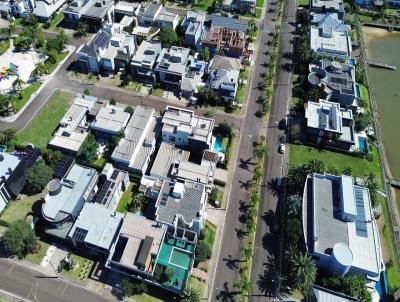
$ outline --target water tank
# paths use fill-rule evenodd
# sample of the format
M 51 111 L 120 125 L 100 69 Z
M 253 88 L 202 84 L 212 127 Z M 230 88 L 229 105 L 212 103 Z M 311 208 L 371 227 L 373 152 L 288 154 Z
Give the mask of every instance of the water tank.
M 331 64 L 331 71 L 337 73 L 337 72 L 341 72 L 342 70 L 342 65 L 341 63 L 337 61 L 333 61 Z
M 342 276 L 346 275 L 350 268 L 352 264 L 353 260 L 353 254 L 347 244 L 343 243 L 336 243 L 333 248 L 332 255 L 332 267 L 334 271 Z
M 59 179 L 52 179 L 48 184 L 47 186 L 49 194 L 52 196 L 57 195 L 61 190 L 61 183 Z

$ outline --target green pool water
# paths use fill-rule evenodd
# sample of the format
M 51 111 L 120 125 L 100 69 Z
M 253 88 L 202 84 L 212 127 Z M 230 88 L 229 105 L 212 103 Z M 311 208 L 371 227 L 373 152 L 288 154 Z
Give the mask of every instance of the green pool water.
M 178 249 L 173 249 L 172 252 L 171 257 L 169 262 L 172 264 L 178 265 L 178 266 L 186 268 L 189 268 L 191 263 L 191 256 L 186 252 L 182 251 Z

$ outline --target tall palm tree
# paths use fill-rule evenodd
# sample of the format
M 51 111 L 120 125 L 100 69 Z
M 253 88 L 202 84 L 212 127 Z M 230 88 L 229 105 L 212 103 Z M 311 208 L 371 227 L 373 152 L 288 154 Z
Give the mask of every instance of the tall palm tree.
M 315 280 L 317 271 L 316 265 L 314 260 L 309 256 L 305 252 L 304 254 L 299 251 L 292 251 L 293 255 L 289 255 L 290 267 L 290 276 L 294 283 L 295 287 L 299 290 L 304 294 L 307 294 Z
M 15 24 L 11 23 L 10 24 L 8 27 L 8 32 L 10 36 L 14 35 L 16 32 L 17 28 Z
M 376 181 L 374 174 L 371 171 L 368 175 L 364 176 L 363 180 L 365 187 L 367 187 L 369 190 L 372 206 L 374 207 L 376 206 L 378 202 L 378 198 L 377 198 L 379 187 Z
M 185 296 L 180 300 L 183 302 L 200 302 L 201 299 L 199 290 L 193 287 L 187 287 L 184 292 Z
M 10 104 L 11 102 L 10 97 L 9 97 L 6 95 L 0 95 L 0 115 L 2 116 L 6 115 L 9 111 Z
M 25 83 L 22 79 L 20 79 L 19 75 L 16 80 L 12 83 L 12 87 L 16 90 L 20 90 L 18 91 L 22 90 L 22 88 Z

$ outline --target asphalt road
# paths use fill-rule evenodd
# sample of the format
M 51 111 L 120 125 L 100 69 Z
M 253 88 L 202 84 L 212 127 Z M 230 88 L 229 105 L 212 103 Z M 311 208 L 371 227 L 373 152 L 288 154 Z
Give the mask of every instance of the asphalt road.
M 153 108 L 159 112 L 164 111 L 167 105 L 176 105 L 165 98 L 149 96 L 140 96 L 136 93 L 122 88 L 106 85 L 101 82 L 96 82 L 94 85 L 83 81 L 72 79 L 67 76 L 67 72 L 71 69 L 77 58 L 74 53 L 63 65 L 51 79 L 15 122 L 4 122 L 0 121 L 0 130 L 11 127 L 15 127 L 18 131 L 24 128 L 35 116 L 46 103 L 54 91 L 58 89 L 76 93 L 82 93 L 87 87 L 92 95 L 104 100 L 116 99 L 120 103 L 132 106 L 145 105 Z M 214 116 L 216 123 L 227 121 L 237 128 L 240 126 L 240 117 L 229 114 L 221 113 L 215 113 Z M 79 44 L 81 40 L 75 39 L 71 39 L 71 44 L 78 48 Z M 195 112 L 201 115 L 200 110 L 193 109 Z
M 284 132 L 277 127 L 278 122 L 282 119 L 286 117 L 292 96 L 292 63 L 293 45 L 291 41 L 293 38 L 293 34 L 296 10 L 296 1 L 289 0 L 284 2 L 284 8 L 281 29 L 280 49 L 278 59 L 278 67 L 276 79 L 276 83 L 266 135 L 268 144 L 268 153 L 266 157 L 266 163 L 262 191 L 262 196 L 259 208 L 259 214 L 257 224 L 255 242 L 255 247 L 253 256 L 251 280 L 254 285 L 248 300 L 252 302 L 265 301 L 267 296 L 273 293 L 276 280 L 270 266 L 276 263 L 273 257 L 280 242 L 279 235 L 273 235 L 273 231 L 279 220 L 275 215 L 278 201 L 278 197 L 270 190 L 268 184 L 272 182 L 278 177 L 282 177 L 287 168 L 286 162 L 286 157 L 278 152 L 278 146 L 281 141 Z
M 243 243 L 243 236 L 246 229 L 244 221 L 240 218 L 245 215 L 244 209 L 249 200 L 250 186 L 255 160 L 253 157 L 253 143 L 258 140 L 262 120 L 256 114 L 262 110 L 262 106 L 257 101 L 260 96 L 264 96 L 264 92 L 257 87 L 259 83 L 265 84 L 265 79 L 263 76 L 267 69 L 265 64 L 269 62 L 270 41 L 272 40 L 270 33 L 274 31 L 275 23 L 275 14 L 276 2 L 267 3 L 268 10 L 263 21 L 260 25 L 261 33 L 259 37 L 259 44 L 258 51 L 253 73 L 253 81 L 249 91 L 248 109 L 245 117 L 242 121 L 240 129 L 240 134 L 239 151 L 234 173 L 233 182 L 230 195 L 229 205 L 227 209 L 225 225 L 220 252 L 218 256 L 216 273 L 214 283 L 209 301 L 235 301 L 237 297 L 238 291 L 235 286 L 239 279 L 239 271 L 241 254 L 241 250 Z
M 111 301 L 101 296 L 70 284 L 55 278 L 49 278 L 48 276 L 13 263 L 3 259 L 0 259 L 0 290 L 8 292 L 30 301 L 51 302 L 57 301 L 62 302 L 79 302 L 83 301 L 88 302 L 102 302 Z

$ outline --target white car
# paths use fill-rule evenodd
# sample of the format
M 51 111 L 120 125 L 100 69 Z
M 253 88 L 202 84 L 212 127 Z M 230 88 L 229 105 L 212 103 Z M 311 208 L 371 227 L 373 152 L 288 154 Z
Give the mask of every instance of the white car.
M 278 153 L 284 154 L 285 152 L 285 144 L 280 144 L 279 147 L 278 151 L 280 152 Z

